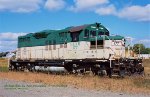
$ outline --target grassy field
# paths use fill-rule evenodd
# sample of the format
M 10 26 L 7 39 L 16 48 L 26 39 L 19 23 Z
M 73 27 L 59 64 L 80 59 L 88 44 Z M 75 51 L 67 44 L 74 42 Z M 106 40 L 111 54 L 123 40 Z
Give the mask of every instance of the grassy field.
M 123 79 L 114 77 L 114 78 L 103 77 L 88 75 L 83 76 L 67 75 L 56 75 L 39 73 L 23 72 L 0 72 L 0 79 L 8 79 L 20 81 L 34 82 L 38 83 L 42 83 L 47 84 L 51 86 L 71 86 L 77 88 L 87 89 L 100 90 L 105 90 L 121 92 L 136 93 L 150 93 L 150 60 L 144 60 L 145 71 L 145 75 L 144 77 L 140 76 L 137 76 L 127 77 Z M 0 66 L 6 67 L 7 65 L 7 60 L 3 59 L 0 59 Z

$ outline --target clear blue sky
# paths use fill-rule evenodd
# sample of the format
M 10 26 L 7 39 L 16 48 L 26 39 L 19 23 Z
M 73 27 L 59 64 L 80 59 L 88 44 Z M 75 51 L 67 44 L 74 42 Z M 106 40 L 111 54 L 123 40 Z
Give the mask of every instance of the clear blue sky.
M 122 35 L 126 37 L 132 37 L 133 39 L 133 43 L 141 42 L 143 43 L 148 47 L 150 47 L 150 0 L 0 0 L 0 51 L 14 50 L 17 46 L 17 36 L 19 35 L 27 33 L 40 31 L 46 29 L 61 29 L 70 26 L 80 25 L 84 24 L 88 24 L 98 22 L 102 23 L 112 34 L 117 34 Z

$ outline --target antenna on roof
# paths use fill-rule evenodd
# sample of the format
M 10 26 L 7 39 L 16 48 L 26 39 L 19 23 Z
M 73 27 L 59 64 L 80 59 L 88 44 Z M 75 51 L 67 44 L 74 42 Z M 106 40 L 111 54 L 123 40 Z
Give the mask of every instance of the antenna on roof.
M 101 27 L 100 26 L 100 23 L 95 22 L 97 23 L 96 24 L 97 28 Z

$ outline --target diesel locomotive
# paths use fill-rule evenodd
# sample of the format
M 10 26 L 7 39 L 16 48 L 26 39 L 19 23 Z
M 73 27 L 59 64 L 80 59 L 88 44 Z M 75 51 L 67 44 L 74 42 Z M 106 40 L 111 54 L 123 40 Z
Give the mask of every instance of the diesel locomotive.
M 45 30 L 38 32 L 34 33 L 30 33 L 24 36 L 19 36 L 18 39 L 18 46 L 16 55 L 16 59 L 10 60 L 9 65 L 9 69 L 12 70 L 23 71 L 21 70 L 38 71 L 54 72 L 65 73 L 63 72 L 72 73 L 79 74 L 79 73 L 83 74 L 88 72 L 92 72 L 93 74 L 102 76 L 106 75 L 110 77 L 112 77 L 112 75 L 116 75 L 116 74 L 122 77 L 123 77 L 128 74 L 129 75 L 136 73 L 142 73 L 144 70 L 141 59 L 132 57 L 126 56 L 126 41 L 125 37 L 118 35 L 110 35 L 110 32 L 100 23 L 96 23 L 92 24 L 84 24 L 86 25 L 68 27 L 64 29 L 58 30 Z

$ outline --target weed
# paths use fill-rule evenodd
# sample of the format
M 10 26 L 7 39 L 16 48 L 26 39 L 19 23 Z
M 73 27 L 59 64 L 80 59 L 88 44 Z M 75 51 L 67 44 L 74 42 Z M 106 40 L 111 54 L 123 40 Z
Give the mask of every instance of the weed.
M 8 72 L 9 71 L 8 67 L 4 67 L 0 66 L 0 72 Z

